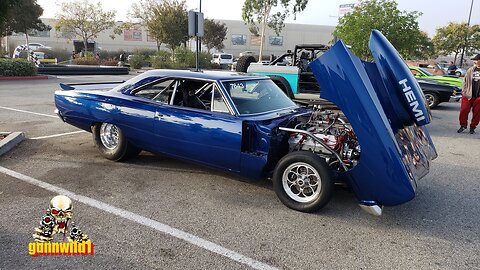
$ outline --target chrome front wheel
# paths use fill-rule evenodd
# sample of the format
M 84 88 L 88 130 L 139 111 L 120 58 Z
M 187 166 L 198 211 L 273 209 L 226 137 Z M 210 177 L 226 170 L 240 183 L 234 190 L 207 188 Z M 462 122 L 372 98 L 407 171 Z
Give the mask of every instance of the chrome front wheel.
M 331 171 L 324 159 L 314 153 L 307 151 L 295 151 L 284 156 L 277 164 L 274 170 L 272 179 L 274 189 L 280 201 L 288 207 L 298 211 L 307 212 L 313 212 L 325 206 L 330 199 L 333 192 L 333 180 L 331 175 Z
M 304 162 L 296 162 L 287 167 L 284 172 L 282 178 L 282 185 L 285 191 L 289 197 L 298 202 L 303 203 L 308 203 L 313 201 L 319 197 L 321 189 L 321 178 L 317 170 L 312 166 Z

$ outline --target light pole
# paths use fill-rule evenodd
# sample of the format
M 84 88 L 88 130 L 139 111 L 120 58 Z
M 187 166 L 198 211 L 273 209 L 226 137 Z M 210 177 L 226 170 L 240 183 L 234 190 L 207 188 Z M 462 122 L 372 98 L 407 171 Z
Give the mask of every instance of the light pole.
M 474 0 L 472 0 L 471 3 L 469 14 L 469 16 L 467 24 L 467 29 L 466 33 L 464 46 L 462 50 L 461 58 L 460 63 L 460 67 L 463 67 L 463 60 L 465 52 L 467 45 L 468 38 L 469 32 L 470 23 L 472 11 Z
M 196 39 L 196 71 L 199 71 L 199 52 L 201 48 L 201 42 L 197 34 Z M 200 0 L 199 5 L 199 11 L 201 14 L 201 0 Z

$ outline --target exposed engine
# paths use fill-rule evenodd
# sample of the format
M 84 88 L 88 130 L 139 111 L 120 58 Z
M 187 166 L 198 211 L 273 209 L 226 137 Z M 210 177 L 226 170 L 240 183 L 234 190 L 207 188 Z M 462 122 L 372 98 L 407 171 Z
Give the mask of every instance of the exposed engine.
M 344 120 L 340 114 L 327 110 L 315 109 L 309 118 L 304 119 L 293 128 L 298 131 L 307 131 L 305 132 L 292 132 L 288 141 L 289 143 L 290 151 L 305 150 L 314 152 L 325 158 L 330 167 L 339 171 L 344 171 L 353 168 L 357 163 L 360 157 L 360 146 L 354 132 L 348 123 Z

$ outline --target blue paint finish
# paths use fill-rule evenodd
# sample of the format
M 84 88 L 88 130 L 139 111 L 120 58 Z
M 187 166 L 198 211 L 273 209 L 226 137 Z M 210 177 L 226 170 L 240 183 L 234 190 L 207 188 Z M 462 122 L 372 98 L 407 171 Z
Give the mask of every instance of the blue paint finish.
M 132 100 L 128 100 L 119 98 L 111 99 L 111 104 L 116 107 L 111 111 L 114 116 L 114 121 L 122 130 L 129 141 L 133 143 L 136 147 L 150 151 L 154 151 L 153 143 L 155 143 L 154 122 L 154 117 L 157 107 L 155 103 L 141 98 L 133 98 Z
M 397 104 L 403 104 L 406 110 L 417 125 L 422 126 L 430 123 L 430 112 L 427 106 L 425 105 L 423 93 L 417 81 L 398 53 L 388 40 L 377 30 L 373 30 L 370 37 L 369 46 L 380 74 L 383 81 L 391 83 L 398 91 L 391 91 L 390 94 L 398 96 L 402 102 Z
M 351 124 L 358 138 L 362 151 L 359 163 L 350 171 L 340 174 L 340 177 L 350 184 L 359 201 L 370 202 L 388 206 L 397 205 L 414 199 L 417 181 L 428 173 L 430 160 L 437 156 L 435 149 L 426 128 L 418 126 L 410 113 L 410 121 L 400 121 L 405 114 L 399 117 L 395 114 L 402 111 L 391 106 L 403 106 L 393 104 L 389 97 L 402 94 L 402 89 L 391 86 L 398 84 L 397 77 L 391 74 L 401 74 L 405 65 L 401 60 L 388 58 L 396 52 L 392 47 L 382 43 L 389 42 L 382 39 L 375 38 L 370 41 L 371 47 L 384 49 L 376 52 L 378 58 L 386 60 L 381 63 L 367 64 L 351 53 L 341 41 L 337 42 L 333 47 L 319 58 L 310 64 L 316 78 L 322 88 L 322 97 L 334 102 L 343 112 Z M 375 76 L 374 65 L 385 73 L 390 73 L 389 76 Z M 420 109 L 425 110 L 423 102 Z M 391 125 L 389 119 L 394 120 Z
M 201 163 L 205 163 L 212 166 L 235 172 L 240 172 L 240 153 L 242 124 L 241 120 L 236 117 L 227 114 L 211 112 L 188 108 L 177 108 L 169 106 L 171 108 L 158 108 L 159 113 L 163 115 L 163 117 L 155 119 L 155 129 L 156 141 L 161 143 L 157 146 L 166 153 L 170 155 L 184 158 Z
M 100 122 L 110 122 L 119 126 L 132 144 L 150 152 L 161 153 L 237 173 L 242 176 L 254 179 L 264 178 L 270 170 L 274 168 L 279 159 L 288 152 L 287 135 L 278 131 L 278 127 L 292 127 L 296 117 L 311 113 L 307 108 L 291 107 L 269 112 L 243 116 L 239 114 L 222 83 L 226 81 L 266 78 L 262 76 L 227 72 L 201 72 L 162 70 L 155 70 L 146 72 L 119 85 L 108 91 L 88 91 L 96 85 L 85 85 L 79 90 L 67 85 L 62 86 L 66 91 L 56 91 L 55 96 L 56 107 L 66 122 L 89 131 L 92 124 Z M 310 65 L 322 89 L 322 96 L 338 105 L 350 122 L 359 140 L 362 151 L 358 165 L 348 172 L 337 174 L 339 179 L 350 184 L 359 201 L 368 204 L 396 205 L 414 199 L 417 181 L 428 173 L 429 163 L 437 154 L 425 125 L 431 119 L 418 119 L 407 100 L 414 98 L 419 101 L 416 110 L 427 112 L 408 76 L 403 84 L 399 83 L 404 77 L 404 64 L 395 56 L 396 52 L 385 40 L 374 33 L 370 43 L 377 63 L 363 62 L 351 53 L 341 41 Z M 233 110 L 233 115 L 167 105 L 137 97 L 131 93 L 134 89 L 166 77 L 197 79 L 215 81 Z M 298 76 L 291 74 L 296 79 L 294 83 L 284 74 L 276 74 L 289 80 L 295 93 L 297 89 Z M 408 97 L 403 90 L 408 86 L 413 93 Z
M 285 78 L 290 85 L 290 86 L 294 95 L 298 93 L 298 85 L 299 75 L 297 74 L 290 74 L 276 73 L 258 72 L 252 72 L 251 74 L 265 75 L 272 76 L 277 76 Z

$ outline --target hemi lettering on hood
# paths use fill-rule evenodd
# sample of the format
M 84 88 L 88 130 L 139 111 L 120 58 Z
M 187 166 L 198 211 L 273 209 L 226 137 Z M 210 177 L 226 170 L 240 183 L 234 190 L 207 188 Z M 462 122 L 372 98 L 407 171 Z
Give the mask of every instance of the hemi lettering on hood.
M 409 104 L 410 108 L 414 114 L 415 117 L 417 122 L 425 119 L 425 117 L 423 111 L 419 109 L 419 102 L 418 102 L 414 93 L 409 85 L 407 85 L 408 80 L 406 79 L 407 78 L 403 79 L 398 82 L 402 87 L 403 92 Z

